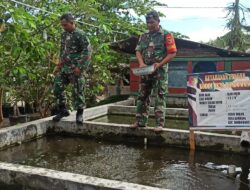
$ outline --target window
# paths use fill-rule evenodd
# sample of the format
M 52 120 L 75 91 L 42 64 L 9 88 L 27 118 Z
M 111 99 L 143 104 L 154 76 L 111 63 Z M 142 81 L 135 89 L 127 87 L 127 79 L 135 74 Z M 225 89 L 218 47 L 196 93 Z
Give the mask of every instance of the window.
M 169 73 L 168 80 L 169 78 L 168 85 L 169 87 L 182 88 L 186 88 L 187 73 L 187 62 L 170 62 L 169 65 Z
M 193 69 L 193 73 L 198 73 L 211 72 L 215 72 L 217 71 L 216 66 L 216 64 L 214 62 L 210 61 L 200 61 L 195 64 L 194 65 Z

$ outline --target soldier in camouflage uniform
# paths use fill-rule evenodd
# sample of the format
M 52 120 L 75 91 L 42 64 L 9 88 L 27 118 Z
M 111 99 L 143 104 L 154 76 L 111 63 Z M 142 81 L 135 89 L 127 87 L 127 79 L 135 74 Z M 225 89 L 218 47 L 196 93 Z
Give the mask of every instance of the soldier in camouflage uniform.
M 80 30 L 76 28 L 73 16 L 70 14 L 63 14 L 60 19 L 62 28 L 65 30 L 62 34 L 61 37 L 60 62 L 57 66 L 55 70 L 57 74 L 55 78 L 54 87 L 54 93 L 57 99 L 57 103 L 59 106 L 59 112 L 54 118 L 53 116 L 53 121 L 57 122 L 63 117 L 70 115 L 66 107 L 65 88 L 69 83 L 73 83 L 73 88 L 74 106 L 77 111 L 76 116 L 76 121 L 79 125 L 83 123 L 83 113 L 85 105 L 84 89 L 85 81 L 83 75 L 83 71 L 88 67 L 90 60 L 91 53 L 89 41 L 84 33 Z
M 174 37 L 169 32 L 165 31 L 161 28 L 159 24 L 160 22 L 159 17 L 157 12 L 151 10 L 146 16 L 146 20 L 149 31 L 141 36 L 139 40 L 138 44 L 136 48 L 136 56 L 140 67 L 146 67 L 144 66 L 154 65 L 154 72 L 149 75 L 143 75 L 141 78 L 141 85 L 137 101 L 136 110 L 136 123 L 130 126 L 131 128 L 144 127 L 147 125 L 149 112 L 150 99 L 150 95 L 153 93 L 155 96 L 155 110 L 156 126 L 155 131 L 160 132 L 164 126 L 165 120 L 165 115 L 166 99 L 166 95 L 168 91 L 168 62 L 172 60 L 176 55 L 177 50 L 175 44 Z

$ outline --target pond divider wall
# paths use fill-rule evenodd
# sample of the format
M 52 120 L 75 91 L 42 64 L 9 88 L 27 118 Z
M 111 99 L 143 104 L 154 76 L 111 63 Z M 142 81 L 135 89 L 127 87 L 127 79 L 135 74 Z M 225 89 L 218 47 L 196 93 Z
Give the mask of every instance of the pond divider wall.
M 135 107 L 133 105 L 133 99 L 129 99 L 124 101 L 86 109 L 84 113 L 85 121 L 83 125 L 77 125 L 75 122 L 75 111 L 69 117 L 63 118 L 60 122 L 56 123 L 53 122 L 51 117 L 30 122 L 6 128 L 0 130 L 0 149 L 1 149 L 38 138 L 50 133 L 86 136 L 107 140 L 125 142 L 129 142 L 144 143 L 144 138 L 147 138 L 147 144 L 150 145 L 169 146 L 173 146 L 185 148 L 189 148 L 189 130 L 183 130 L 164 128 L 161 134 L 156 134 L 151 127 L 136 129 L 134 130 L 129 128 L 129 125 L 124 124 L 106 123 L 96 122 L 88 120 L 109 114 L 115 114 L 134 115 L 135 111 Z M 213 151 L 231 152 L 247 154 L 249 153 L 249 149 L 245 149 L 240 146 L 240 136 L 213 133 L 201 132 L 195 131 L 196 147 L 199 149 Z M 178 109 L 170 108 L 166 108 L 166 117 L 187 118 L 188 111 L 186 109 L 176 108 Z M 153 108 L 151 108 L 151 114 L 153 114 Z
M 0 162 L 0 181 L 10 185 L 14 184 L 15 185 L 19 185 L 23 187 L 23 189 L 27 187 L 29 188 L 43 190 L 103 190 L 163 190 L 165 189 L 152 187 L 136 184 L 118 181 L 105 179 L 89 176 L 72 173 L 34 167 L 15 164 L 5 163 Z

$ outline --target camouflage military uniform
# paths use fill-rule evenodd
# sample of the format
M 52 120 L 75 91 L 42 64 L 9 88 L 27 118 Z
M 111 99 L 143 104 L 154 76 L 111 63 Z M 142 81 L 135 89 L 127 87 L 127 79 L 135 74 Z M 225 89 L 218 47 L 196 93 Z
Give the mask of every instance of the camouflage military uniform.
M 165 119 L 165 115 L 166 99 L 166 95 L 168 91 L 168 66 L 167 64 L 157 70 L 153 74 L 149 75 L 145 75 L 141 77 L 141 85 L 139 93 L 139 96 L 137 100 L 136 117 L 137 123 L 141 126 L 146 126 L 148 121 L 149 110 L 150 100 L 150 96 L 151 94 L 155 95 L 155 107 L 154 112 L 155 110 L 156 125 L 159 126 L 164 127 Z M 169 53 L 175 53 L 176 49 L 173 36 L 169 33 L 161 29 L 157 32 L 150 32 L 146 33 L 141 36 L 137 46 L 135 50 L 141 52 L 143 60 L 146 65 L 150 65 L 161 62 L 167 55 Z
M 63 32 L 61 37 L 61 41 L 60 58 L 61 62 L 59 66 L 60 68 L 60 73 L 55 77 L 54 88 L 54 92 L 57 99 L 57 103 L 60 105 L 65 105 L 66 103 L 65 92 L 65 88 L 67 84 L 72 83 L 73 85 L 73 89 L 74 105 L 75 109 L 83 109 L 85 106 L 84 88 L 85 82 L 82 72 L 88 67 L 89 63 L 89 59 L 91 51 L 90 50 L 90 44 L 87 38 L 83 32 L 76 28 L 73 32 Z M 73 71 L 77 67 L 80 69 L 81 73 L 80 75 L 75 75 Z

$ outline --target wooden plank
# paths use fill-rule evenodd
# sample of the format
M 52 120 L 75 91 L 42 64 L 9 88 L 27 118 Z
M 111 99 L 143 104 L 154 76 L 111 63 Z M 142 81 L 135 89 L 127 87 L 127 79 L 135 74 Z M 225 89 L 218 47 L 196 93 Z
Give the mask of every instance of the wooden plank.
M 190 150 L 193 150 L 194 152 L 195 148 L 195 135 L 194 130 L 190 130 L 189 133 L 189 140 Z
M 189 163 L 192 165 L 196 164 L 195 163 L 195 151 L 194 150 L 190 150 L 189 153 Z

